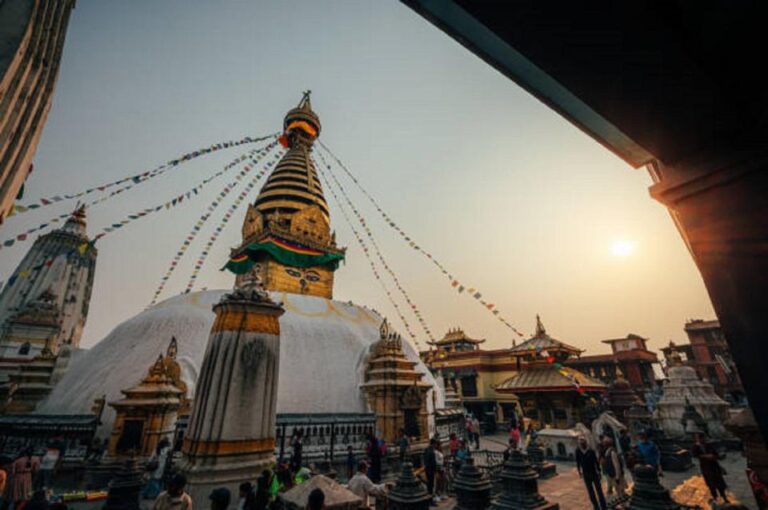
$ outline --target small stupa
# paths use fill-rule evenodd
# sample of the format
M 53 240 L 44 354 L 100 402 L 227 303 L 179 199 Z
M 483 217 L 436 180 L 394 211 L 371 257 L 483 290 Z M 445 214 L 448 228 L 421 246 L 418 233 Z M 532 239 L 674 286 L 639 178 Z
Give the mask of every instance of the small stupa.
M 728 404 L 716 394 L 711 384 L 701 380 L 693 367 L 684 365 L 679 353 L 673 353 L 668 370 L 668 378 L 664 384 L 662 396 L 657 405 L 657 416 L 658 424 L 668 438 L 682 438 L 686 436 L 685 424 L 683 420 L 686 404 L 690 404 L 703 419 L 706 424 L 706 431 L 711 438 L 721 439 L 729 435 L 724 426 L 727 415 Z

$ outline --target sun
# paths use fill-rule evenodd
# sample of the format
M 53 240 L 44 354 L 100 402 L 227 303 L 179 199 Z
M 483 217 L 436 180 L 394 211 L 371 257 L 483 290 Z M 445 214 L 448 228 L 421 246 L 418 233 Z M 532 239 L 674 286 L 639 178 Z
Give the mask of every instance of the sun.
M 634 252 L 635 248 L 635 243 L 631 241 L 627 240 L 617 240 L 612 243 L 611 250 L 613 255 L 619 257 L 626 257 L 630 255 Z

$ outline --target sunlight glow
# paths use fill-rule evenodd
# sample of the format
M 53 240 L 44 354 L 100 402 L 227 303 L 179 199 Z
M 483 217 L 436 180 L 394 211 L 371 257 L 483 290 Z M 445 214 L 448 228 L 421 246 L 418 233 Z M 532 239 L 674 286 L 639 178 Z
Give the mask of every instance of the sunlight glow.
M 613 242 L 611 249 L 613 255 L 619 257 L 626 257 L 630 255 L 634 252 L 635 248 L 635 243 L 631 241 L 625 240 L 617 240 Z

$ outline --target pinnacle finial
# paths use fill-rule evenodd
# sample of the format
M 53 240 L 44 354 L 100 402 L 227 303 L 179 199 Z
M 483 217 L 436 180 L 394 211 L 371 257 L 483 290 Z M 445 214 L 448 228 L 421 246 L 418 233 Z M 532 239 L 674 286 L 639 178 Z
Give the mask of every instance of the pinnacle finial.
M 302 98 L 298 106 L 300 108 L 311 110 L 311 104 L 310 100 L 311 90 L 307 90 L 303 92 Z
M 542 336 L 546 334 L 546 330 L 541 319 L 539 314 L 537 314 L 536 317 L 536 329 L 535 336 L 537 337 Z

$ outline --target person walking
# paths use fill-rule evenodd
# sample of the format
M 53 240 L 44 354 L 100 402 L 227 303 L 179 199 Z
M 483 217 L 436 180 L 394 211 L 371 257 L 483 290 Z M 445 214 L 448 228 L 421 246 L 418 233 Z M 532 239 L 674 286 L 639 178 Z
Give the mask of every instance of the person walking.
M 480 420 L 476 417 L 472 417 L 472 427 L 474 434 L 475 447 L 478 451 L 480 448 Z
M 436 446 L 436 439 L 431 439 L 428 446 L 425 450 L 423 456 L 423 463 L 426 480 L 427 490 L 430 495 L 433 496 L 432 505 L 436 504 L 435 503 L 434 495 L 435 477 L 437 466 L 437 460 L 435 452 Z
M 703 433 L 695 433 L 695 441 L 692 450 L 692 456 L 698 459 L 701 473 L 714 501 L 717 501 L 719 493 L 725 503 L 729 503 L 726 493 L 727 485 L 724 478 L 724 470 L 719 462 L 719 455 L 712 444 L 707 441 Z
M 162 480 L 166 470 L 166 464 L 171 450 L 171 446 L 170 442 L 167 438 L 163 438 L 158 444 L 154 453 L 147 464 L 147 471 L 149 471 L 149 479 L 142 493 L 143 499 L 153 499 L 157 498 L 161 491 L 162 487 Z
M 11 494 L 10 501 L 16 506 L 18 502 L 29 500 L 32 495 L 32 482 L 37 469 L 38 462 L 32 455 L 31 449 L 27 449 L 15 460 L 11 466 Z
M 623 496 L 626 490 L 626 486 L 623 466 L 619 456 L 614 446 L 613 441 L 610 437 L 604 435 L 603 444 L 604 448 L 603 453 L 602 465 L 607 481 L 607 495 L 615 494 L 618 496 Z
M 378 483 L 381 481 L 381 448 L 378 440 L 375 434 L 372 432 L 369 437 L 366 453 L 370 463 L 368 470 L 368 475 L 373 483 Z
M 596 452 L 587 444 L 586 437 L 579 437 L 579 445 L 576 451 L 576 464 L 579 475 L 584 481 L 586 489 L 594 510 L 607 510 L 607 507 L 601 484 L 601 469 Z
M 185 487 L 187 482 L 186 477 L 178 473 L 172 477 L 169 483 L 168 489 L 160 494 L 155 501 L 153 506 L 153 510 L 192 510 L 192 499 L 185 491 Z

